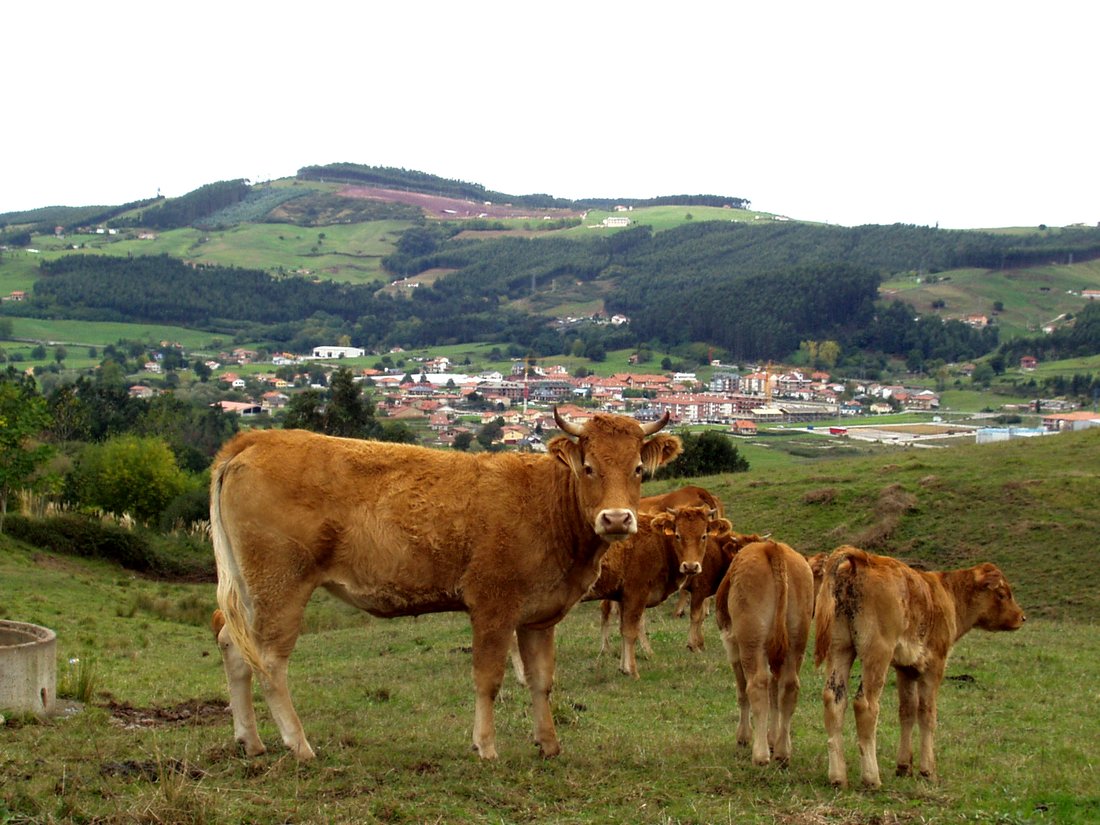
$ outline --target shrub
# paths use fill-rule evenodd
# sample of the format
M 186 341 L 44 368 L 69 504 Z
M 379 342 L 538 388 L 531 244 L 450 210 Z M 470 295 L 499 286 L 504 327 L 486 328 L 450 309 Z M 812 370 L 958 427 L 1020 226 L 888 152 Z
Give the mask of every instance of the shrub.
M 128 569 L 164 578 L 192 581 L 214 581 L 215 573 L 212 550 L 206 541 L 193 537 L 163 536 L 138 530 L 129 530 L 85 515 L 69 514 L 41 519 L 9 514 L 6 523 L 8 535 L 34 546 L 57 553 L 113 561 Z

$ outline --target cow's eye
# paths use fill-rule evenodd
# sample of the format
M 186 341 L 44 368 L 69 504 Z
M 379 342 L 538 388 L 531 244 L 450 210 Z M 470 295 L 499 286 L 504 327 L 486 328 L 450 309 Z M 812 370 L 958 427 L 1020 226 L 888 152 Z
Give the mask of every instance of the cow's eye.
M 590 477 L 595 475 L 595 469 L 590 465 L 584 465 L 584 471 L 586 475 Z
M 644 467 L 642 464 L 638 464 L 635 470 L 635 476 L 641 477 L 644 471 Z

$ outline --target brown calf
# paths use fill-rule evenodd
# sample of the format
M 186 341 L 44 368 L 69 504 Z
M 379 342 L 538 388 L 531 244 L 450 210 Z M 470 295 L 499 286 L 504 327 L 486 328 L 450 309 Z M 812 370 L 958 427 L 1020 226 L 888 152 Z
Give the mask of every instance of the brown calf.
M 709 506 L 694 506 L 678 508 L 654 515 L 639 513 L 638 532 L 632 537 L 613 546 L 604 557 L 598 578 L 583 600 L 604 600 L 601 628 L 602 640 L 601 654 L 608 646 L 610 602 L 620 602 L 621 657 L 619 670 L 638 679 L 635 649 L 645 609 L 661 603 L 690 577 L 700 571 L 708 536 L 727 533 L 731 527 L 727 519 L 718 517 Z
M 757 765 L 766 765 L 773 755 L 780 764 L 787 765 L 791 756 L 791 722 L 800 690 L 799 672 L 808 641 L 813 609 L 813 574 L 805 558 L 784 543 L 768 540 L 749 543 L 736 552 L 716 595 L 716 618 L 736 680 L 740 715 L 736 736 L 739 745 L 752 744 L 752 760 Z
M 860 750 L 862 782 L 873 789 L 881 786 L 876 747 L 879 702 L 889 665 L 896 669 L 901 731 L 896 774 L 909 775 L 913 769 L 912 730 L 916 721 L 921 729 L 920 773 L 931 778 L 936 772 L 933 738 L 937 719 L 937 696 L 952 645 L 974 626 L 991 631 L 1020 629 L 1026 618 L 1002 572 L 992 563 L 948 572 L 920 572 L 893 558 L 871 554 L 845 545 L 832 553 L 826 562 L 816 614 L 815 664 L 827 662 L 823 695 L 825 724 L 828 737 L 829 781 L 842 787 L 848 782 L 841 735 L 850 673 L 855 658 L 862 661 L 862 681 L 853 702 Z

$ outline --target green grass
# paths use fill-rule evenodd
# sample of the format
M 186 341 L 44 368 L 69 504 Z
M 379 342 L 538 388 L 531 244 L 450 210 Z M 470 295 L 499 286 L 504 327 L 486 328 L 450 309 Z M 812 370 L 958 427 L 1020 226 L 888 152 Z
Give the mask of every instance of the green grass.
M 893 777 L 897 702 L 891 685 L 884 694 L 878 742 L 885 787 L 878 792 L 829 788 L 820 700 L 822 675 L 805 662 L 791 768 L 756 769 L 733 741 L 736 712 L 732 677 L 711 618 L 703 654 L 686 651 L 686 621 L 671 618 L 668 603 L 646 617 L 656 656 L 639 660 L 639 682 L 618 675 L 615 656 L 598 658 L 597 608 L 592 602 L 576 607 L 559 627 L 555 717 L 565 751 L 557 760 L 542 761 L 530 743 L 529 701 L 508 673 L 496 710 L 500 761 L 484 764 L 469 752 L 473 705 L 468 620 L 454 613 L 388 621 L 367 617 L 322 594 L 315 597 L 291 664 L 291 690 L 319 759 L 303 767 L 287 756 L 262 700 L 257 707 L 268 755 L 245 760 L 232 745 L 219 654 L 203 621 L 214 604 L 213 585 L 180 585 L 144 580 L 110 565 L 55 556 L 0 538 L 0 615 L 56 629 L 61 673 L 79 679 L 68 660 L 94 661 L 94 698 L 80 713 L 43 722 L 16 716 L 0 732 L 0 822 L 201 822 L 770 823 L 813 825 L 892 823 L 1086 823 L 1100 818 L 1100 783 L 1092 750 L 1100 732 L 1092 689 L 1100 677 L 1100 585 L 1095 546 L 1095 502 L 1100 491 L 1100 431 L 1019 443 L 899 453 L 695 480 L 720 494 L 738 530 L 769 531 L 806 552 L 830 547 L 877 526 L 882 550 L 948 567 L 993 559 L 1005 570 L 1030 618 L 1018 634 L 971 633 L 956 645 L 939 699 L 938 782 Z M 881 493 L 895 484 L 916 499 L 885 532 Z M 850 772 L 858 770 L 851 715 L 845 731 Z M 806 493 L 833 488 L 832 499 Z
M 726 221 L 751 222 L 758 219 L 767 220 L 772 217 L 768 214 L 739 209 L 703 206 L 654 206 L 637 208 L 624 212 L 617 212 L 594 210 L 588 212 L 582 226 L 567 231 L 574 234 L 591 233 L 593 227 L 600 227 L 602 220 L 608 217 L 628 217 L 634 225 L 649 225 L 656 231 L 673 228 L 691 221 Z M 617 229 L 606 229 L 605 231 L 621 231 Z

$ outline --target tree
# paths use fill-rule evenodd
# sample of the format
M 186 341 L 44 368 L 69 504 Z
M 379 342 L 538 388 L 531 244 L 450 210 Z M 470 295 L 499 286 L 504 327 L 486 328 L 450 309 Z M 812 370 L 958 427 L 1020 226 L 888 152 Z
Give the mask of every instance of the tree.
M 342 367 L 332 374 L 327 393 L 311 389 L 295 394 L 288 405 L 288 409 L 283 428 L 299 428 L 336 436 L 366 439 L 384 439 L 385 434 L 381 425 L 374 416 L 374 404 L 362 395 L 362 388 L 356 383 L 350 370 Z M 395 440 L 408 440 L 405 434 L 394 430 L 392 434 Z
M 655 477 L 662 478 L 695 477 L 730 472 L 745 472 L 750 468 L 748 463 L 728 437 L 717 431 L 709 430 L 695 436 L 689 433 L 679 434 L 684 448 L 682 454 L 673 461 L 659 470 Z
M 463 431 L 456 434 L 453 443 L 453 448 L 462 451 L 467 451 L 469 450 L 474 439 L 473 434 L 469 431 Z
M 123 435 L 98 444 L 87 445 L 77 458 L 69 482 L 71 491 L 82 505 L 95 507 L 119 515 L 127 512 L 145 524 L 157 518 L 169 503 L 197 483 L 181 470 L 169 445 L 161 438 Z
M 494 443 L 503 437 L 503 428 L 504 420 L 500 416 L 480 427 L 475 439 L 485 450 L 495 450 Z
M 33 379 L 21 376 L 10 366 L 7 373 L 0 377 L 0 533 L 3 529 L 3 523 L 11 493 L 23 487 L 34 486 L 37 481 L 36 474 L 53 453 L 53 448 L 39 439 L 49 423 L 50 419 L 46 401 L 36 390 Z

